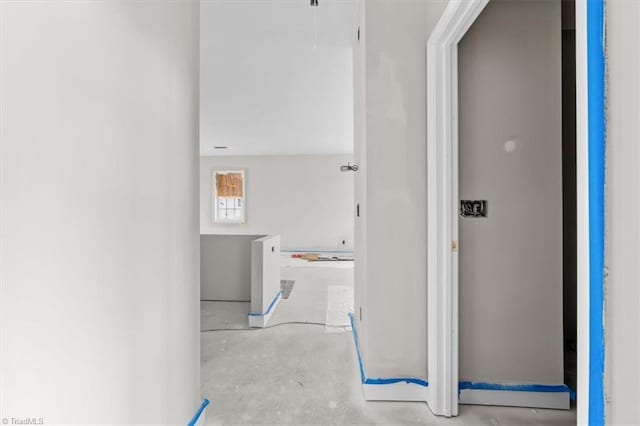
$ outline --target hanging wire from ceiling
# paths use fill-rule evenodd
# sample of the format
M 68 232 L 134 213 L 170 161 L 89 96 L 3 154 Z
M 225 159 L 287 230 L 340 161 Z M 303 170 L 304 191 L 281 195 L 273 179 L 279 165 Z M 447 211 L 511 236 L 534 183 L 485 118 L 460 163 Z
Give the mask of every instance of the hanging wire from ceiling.
M 318 46 L 318 25 L 317 14 L 317 10 L 314 10 L 314 48 L 315 50 Z

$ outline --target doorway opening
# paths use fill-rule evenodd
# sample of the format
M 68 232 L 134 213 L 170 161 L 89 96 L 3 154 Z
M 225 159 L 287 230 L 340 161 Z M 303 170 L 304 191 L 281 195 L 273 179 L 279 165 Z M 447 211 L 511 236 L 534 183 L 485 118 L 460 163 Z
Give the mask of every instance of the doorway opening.
M 571 274 L 560 273 L 557 289 L 561 296 L 577 291 L 577 297 L 568 296 L 555 311 L 561 318 L 556 329 L 561 329 L 560 352 L 556 333 L 555 351 L 563 368 L 553 375 L 563 385 L 542 387 L 544 392 L 572 393 L 566 383 L 571 383 L 571 376 L 579 377 L 578 418 L 583 420 L 597 411 L 602 401 L 600 376 L 591 379 L 589 372 L 602 363 L 602 349 L 600 340 L 590 340 L 590 335 L 601 333 L 602 279 L 602 244 L 601 177 L 603 168 L 600 150 L 602 143 L 602 62 L 602 5 L 596 3 L 591 8 L 581 4 L 576 10 L 574 67 L 571 71 L 571 45 L 563 45 L 556 58 L 560 62 L 564 52 L 563 68 L 564 82 L 577 81 L 573 106 L 570 92 L 563 105 L 565 124 L 576 121 L 575 140 L 567 129 L 557 138 L 559 153 L 556 160 L 562 159 L 561 178 L 554 180 L 556 187 L 561 182 L 559 203 L 562 207 L 560 222 L 564 229 L 559 230 L 560 254 L 554 258 L 569 269 L 575 256 L 577 290 L 572 290 Z M 479 0 L 456 4 L 449 4 L 428 43 L 429 171 L 429 348 L 430 408 L 438 415 L 457 415 L 458 348 L 456 339 L 446 339 L 458 334 L 458 223 L 459 205 L 457 173 L 450 173 L 458 166 L 458 44 L 489 2 Z M 576 366 L 577 373 L 572 374 L 571 359 L 577 357 L 571 347 L 576 339 L 582 349 Z M 519 142 L 507 140 L 502 147 L 507 152 L 513 152 Z M 508 389 L 483 385 L 486 390 L 524 390 L 521 386 Z M 570 179 L 571 163 L 575 164 L 575 180 Z M 571 232 L 575 226 L 575 252 L 571 247 L 573 240 Z M 586 38 L 587 25 L 593 30 L 593 37 Z M 593 90 L 594 95 L 587 104 L 586 92 Z M 577 327 L 577 338 L 572 341 L 572 327 Z M 567 217 L 575 202 L 575 217 Z M 587 67 L 592 71 L 587 81 L 586 75 Z M 487 209 L 490 217 L 492 211 L 490 202 Z M 575 322 L 571 311 L 578 313 Z M 571 298 L 579 300 L 571 306 Z M 573 107 L 576 111 L 573 119 L 571 114 Z
M 353 53 L 357 0 L 340 2 L 316 2 L 311 8 L 308 2 L 200 2 L 200 160 L 201 308 L 201 372 L 202 392 L 217 408 L 209 411 L 207 422 L 243 424 L 270 423 L 313 424 L 313 407 L 342 404 L 339 395 L 356 366 L 343 362 L 344 354 L 352 351 L 349 313 L 354 310 L 354 178 L 361 172 L 354 158 Z M 325 419 L 329 424 L 338 422 L 339 411 Z
M 566 159 L 563 151 L 562 43 L 560 2 L 505 2 L 496 0 L 489 3 L 466 33 L 458 45 L 458 187 L 461 206 L 479 200 L 485 207 L 483 216 L 462 209 L 457 217 L 459 229 L 458 269 L 459 291 L 459 381 L 464 384 L 460 400 L 464 403 L 531 406 L 541 408 L 569 408 L 570 392 L 565 382 L 563 280 L 567 268 L 562 259 L 570 255 L 570 247 L 562 241 L 565 228 L 575 229 L 576 217 L 567 215 L 563 205 L 576 198 L 568 193 L 563 161 L 575 160 L 575 154 Z M 544 394 L 533 387 L 511 396 L 506 385 L 556 386 L 558 391 Z M 486 391 L 468 383 L 485 383 L 503 387 L 504 394 Z

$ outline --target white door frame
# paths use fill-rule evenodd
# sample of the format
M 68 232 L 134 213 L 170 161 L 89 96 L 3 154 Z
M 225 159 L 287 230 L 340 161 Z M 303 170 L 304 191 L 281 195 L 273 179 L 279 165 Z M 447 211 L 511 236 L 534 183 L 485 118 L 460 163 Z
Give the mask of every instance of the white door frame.
M 490 0 L 450 0 L 427 43 L 427 120 L 428 230 L 428 375 L 429 381 L 428 404 L 434 414 L 449 417 L 458 414 L 458 184 L 458 44 Z
M 450 0 L 427 43 L 427 109 L 428 249 L 428 405 L 434 414 L 449 417 L 458 415 L 459 390 L 458 384 L 458 147 L 458 44 L 490 0 Z M 601 424 L 604 420 L 603 363 L 604 356 L 602 314 L 602 272 L 604 230 L 598 225 L 604 222 L 603 203 L 604 183 L 601 174 L 604 170 L 604 97 L 603 9 L 602 0 L 577 0 L 576 5 L 577 142 L 577 192 L 578 334 L 578 381 L 577 398 L 578 424 Z M 595 158 L 590 158 L 590 150 L 600 154 Z M 595 236 L 589 229 L 598 231 Z

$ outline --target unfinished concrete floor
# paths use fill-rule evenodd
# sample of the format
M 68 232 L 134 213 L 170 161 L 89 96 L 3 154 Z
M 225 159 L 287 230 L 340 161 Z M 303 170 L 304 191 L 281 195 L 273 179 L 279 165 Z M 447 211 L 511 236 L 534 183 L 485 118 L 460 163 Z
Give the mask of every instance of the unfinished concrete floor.
M 282 325 L 263 330 L 247 330 L 242 318 L 248 307 L 238 304 L 223 306 L 203 302 L 203 327 L 234 329 L 202 333 L 202 392 L 211 402 L 206 415 L 206 424 L 333 425 L 396 424 L 461 425 L 575 425 L 575 411 L 537 410 L 520 408 L 461 406 L 461 415 L 453 420 L 434 417 L 424 403 L 376 402 L 365 402 L 362 397 L 358 365 L 351 333 L 329 333 L 324 326 L 310 325 Z M 303 306 L 307 304 L 323 305 L 314 275 L 325 281 L 327 285 L 354 285 L 344 281 L 353 275 L 345 274 L 345 265 L 336 266 L 334 273 L 324 265 L 320 268 L 311 268 L 301 264 L 300 270 L 283 268 L 283 278 L 297 279 L 291 298 L 285 302 L 296 303 L 283 311 L 280 320 L 298 320 L 298 314 L 309 320 L 323 319 L 323 314 L 317 306 Z M 304 281 L 313 283 L 305 291 Z

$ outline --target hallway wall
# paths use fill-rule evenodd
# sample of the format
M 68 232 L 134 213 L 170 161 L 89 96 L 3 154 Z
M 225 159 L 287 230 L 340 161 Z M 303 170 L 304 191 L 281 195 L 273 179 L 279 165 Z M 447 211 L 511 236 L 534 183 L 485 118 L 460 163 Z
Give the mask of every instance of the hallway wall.
M 274 156 L 232 156 L 200 157 L 200 234 L 241 235 L 280 235 L 283 249 L 316 249 L 349 250 L 353 249 L 353 184 L 354 172 L 340 172 L 340 166 L 353 162 L 353 155 L 306 155 Z M 242 224 L 218 224 L 213 222 L 212 205 L 212 177 L 215 170 L 245 170 L 246 202 L 246 222 Z
M 360 12 L 361 44 L 355 50 L 354 61 L 356 96 L 356 150 L 364 168 L 358 173 L 366 173 L 366 183 L 359 185 L 357 203 L 361 203 L 361 215 L 355 227 L 364 227 L 366 239 L 356 243 L 366 245 L 357 249 L 356 269 L 366 267 L 366 272 L 356 272 L 356 310 L 365 366 L 370 377 L 427 377 L 427 346 L 426 195 L 426 42 L 446 5 L 446 1 L 403 0 L 365 0 Z
M 45 424 L 186 424 L 200 404 L 198 191 L 198 42 L 199 4 L 196 0 L 139 2 L 120 0 L 72 2 L 52 1 L 0 2 L 1 143 L 0 148 L 0 309 L 1 357 L 0 411 L 5 418 L 42 418 Z

